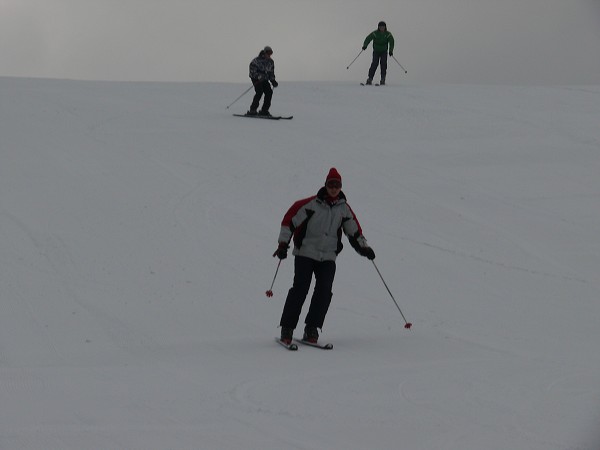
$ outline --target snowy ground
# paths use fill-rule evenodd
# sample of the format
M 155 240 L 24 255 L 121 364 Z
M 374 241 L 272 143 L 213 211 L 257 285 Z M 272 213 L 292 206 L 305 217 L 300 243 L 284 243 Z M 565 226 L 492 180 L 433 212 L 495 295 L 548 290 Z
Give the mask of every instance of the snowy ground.
M 600 126 L 600 87 L 437 86 L 403 85 L 368 87 L 345 83 L 282 83 L 275 93 L 272 113 L 294 114 L 293 121 L 275 122 L 231 117 L 248 109 L 250 93 L 229 110 L 224 108 L 248 86 L 235 84 L 110 83 L 0 78 L 0 448 L 4 450 L 213 449 L 600 450 Z M 333 302 L 321 338 L 336 345 L 330 353 L 303 347 L 296 353 L 287 352 L 273 341 L 292 274 L 292 259 L 283 262 L 270 299 L 266 297 L 277 263 L 272 257 L 283 213 L 296 199 L 315 194 L 331 165 L 342 173 L 345 191 L 377 256 L 375 261 L 414 329 L 408 330 L 371 263 L 347 247 L 339 257 Z

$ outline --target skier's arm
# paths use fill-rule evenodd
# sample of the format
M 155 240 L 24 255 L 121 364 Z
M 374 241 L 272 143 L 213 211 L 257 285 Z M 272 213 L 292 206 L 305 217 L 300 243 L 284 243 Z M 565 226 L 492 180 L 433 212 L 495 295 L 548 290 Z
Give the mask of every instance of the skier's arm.
M 352 247 L 358 252 L 360 247 L 368 246 L 366 240 L 362 234 L 362 230 L 357 218 L 350 206 L 346 203 L 347 208 L 347 212 L 344 217 L 342 221 L 342 226 L 343 230 L 347 237 Z
M 393 56 L 393 52 L 395 43 L 393 35 L 390 32 L 389 34 L 388 40 L 389 46 L 389 54 Z
M 269 79 L 274 87 L 277 87 L 278 85 L 275 75 L 274 63 L 273 62 L 271 70 L 268 76 L 269 76 Z
M 304 207 L 317 196 L 313 196 L 297 201 L 287 210 L 281 223 L 280 233 L 277 241 L 280 243 L 284 242 L 289 243 L 295 230 L 307 217 L 307 212 Z
M 369 44 L 374 38 L 375 37 L 374 33 L 371 33 L 365 38 L 362 49 L 365 50 Z
M 346 234 L 351 245 L 359 255 L 366 257 L 372 261 L 375 257 L 374 252 L 368 244 L 366 238 L 363 236 L 361 226 L 352 209 L 347 203 L 349 214 L 343 222 L 342 224 L 345 234 Z
M 253 80 L 258 80 L 259 78 L 259 68 L 257 65 L 256 60 L 252 60 L 249 66 L 249 77 Z

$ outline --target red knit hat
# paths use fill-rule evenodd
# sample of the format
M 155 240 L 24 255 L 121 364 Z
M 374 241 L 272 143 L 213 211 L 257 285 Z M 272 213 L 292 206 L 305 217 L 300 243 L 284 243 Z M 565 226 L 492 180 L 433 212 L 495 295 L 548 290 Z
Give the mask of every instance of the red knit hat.
M 333 180 L 340 181 L 338 182 L 342 183 L 342 179 L 340 174 L 339 173 L 336 168 L 331 168 L 326 178 L 325 183 L 326 185 L 328 181 Z

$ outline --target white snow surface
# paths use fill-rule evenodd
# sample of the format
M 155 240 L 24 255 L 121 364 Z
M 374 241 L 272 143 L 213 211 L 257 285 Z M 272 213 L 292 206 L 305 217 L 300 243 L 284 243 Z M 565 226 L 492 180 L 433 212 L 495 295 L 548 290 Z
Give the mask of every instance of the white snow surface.
M 132 83 L 0 78 L 0 448 L 4 450 L 219 449 L 585 450 L 600 450 L 600 86 L 561 86 L 393 85 L 366 88 L 352 83 L 283 82 L 274 94 L 272 113 L 294 114 L 294 120 L 278 122 L 231 117 L 248 109 L 251 94 L 225 109 L 248 85 L 219 83 Z M 282 262 L 270 299 L 266 297 L 278 262 L 272 256 L 283 215 L 293 201 L 316 194 L 331 166 L 343 174 L 343 189 L 377 255 L 375 262 L 412 328 L 408 330 L 373 265 L 347 245 L 339 257 L 333 300 L 320 340 L 335 344 L 332 352 L 304 347 L 290 353 L 274 342 L 285 297 L 293 278 L 293 257 Z

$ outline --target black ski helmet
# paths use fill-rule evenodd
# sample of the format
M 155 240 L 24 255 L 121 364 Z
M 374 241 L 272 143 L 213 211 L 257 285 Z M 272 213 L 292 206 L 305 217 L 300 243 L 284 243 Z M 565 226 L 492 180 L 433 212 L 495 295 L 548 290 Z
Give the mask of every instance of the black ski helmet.
M 383 26 L 387 29 L 387 27 L 386 22 L 382 21 L 381 20 L 378 24 L 378 27 Z

